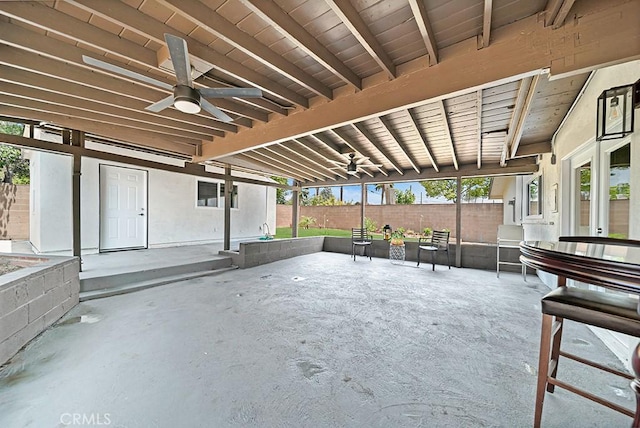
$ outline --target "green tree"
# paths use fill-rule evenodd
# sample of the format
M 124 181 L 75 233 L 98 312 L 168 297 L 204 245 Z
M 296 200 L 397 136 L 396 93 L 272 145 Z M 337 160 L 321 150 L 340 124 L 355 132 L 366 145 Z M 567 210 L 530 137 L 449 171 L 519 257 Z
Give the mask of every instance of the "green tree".
M 461 188 L 461 192 L 462 200 L 469 202 L 478 198 L 485 198 L 489 196 L 490 179 L 486 177 L 470 178 L 462 179 Z M 431 197 L 444 197 L 446 200 L 456 202 L 456 191 L 457 183 L 455 179 L 448 179 L 446 180 L 440 180 L 422 181 L 420 183 L 424 188 L 427 195 Z
M 277 188 L 276 191 L 276 203 L 279 204 L 286 204 L 287 202 L 286 195 L 287 197 L 287 190 L 282 188 Z M 275 176 L 271 176 L 270 178 L 278 183 L 283 185 L 287 185 L 288 183 L 288 179 L 284 177 Z
M 408 188 L 404 190 L 405 191 L 400 190 L 396 192 L 396 203 L 399 204 L 405 204 L 409 205 L 414 203 L 416 198 L 415 194 L 412 192 L 411 188 Z
M 21 150 L 8 145 L 0 144 L 0 174 L 2 174 L 2 183 L 25 184 L 29 184 L 30 177 L 29 170 L 29 161 L 23 158 Z M 15 135 L 22 135 L 24 131 L 24 125 L 5 121 L 0 121 L 0 133 Z

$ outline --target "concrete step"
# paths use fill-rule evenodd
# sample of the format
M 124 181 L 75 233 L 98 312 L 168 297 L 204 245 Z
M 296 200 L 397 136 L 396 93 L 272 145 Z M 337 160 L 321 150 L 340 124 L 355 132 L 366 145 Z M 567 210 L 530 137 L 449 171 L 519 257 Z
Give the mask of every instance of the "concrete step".
M 84 272 L 80 274 L 80 292 L 86 292 L 120 287 L 148 281 L 198 272 L 216 270 L 226 268 L 232 266 L 232 261 L 231 257 L 216 257 L 208 259 L 187 263 L 171 265 L 170 259 L 164 266 L 150 266 L 147 268 L 135 267 L 114 273 L 104 273 L 93 275 L 89 272 Z
M 205 270 L 179 274 L 161 277 L 142 281 L 129 283 L 112 287 L 89 291 L 81 291 L 79 297 L 80 302 L 91 300 L 129 293 L 142 290 L 149 288 L 176 282 L 207 276 L 211 276 L 223 273 L 228 271 L 237 269 L 237 266 L 229 266 L 211 270 Z

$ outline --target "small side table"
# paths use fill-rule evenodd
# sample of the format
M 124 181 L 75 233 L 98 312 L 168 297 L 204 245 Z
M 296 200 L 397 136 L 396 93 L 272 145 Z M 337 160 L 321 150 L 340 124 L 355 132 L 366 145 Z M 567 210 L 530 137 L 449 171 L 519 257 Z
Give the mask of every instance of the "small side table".
M 392 264 L 404 264 L 405 258 L 405 244 L 399 245 L 391 245 L 390 243 L 389 250 L 389 258 Z

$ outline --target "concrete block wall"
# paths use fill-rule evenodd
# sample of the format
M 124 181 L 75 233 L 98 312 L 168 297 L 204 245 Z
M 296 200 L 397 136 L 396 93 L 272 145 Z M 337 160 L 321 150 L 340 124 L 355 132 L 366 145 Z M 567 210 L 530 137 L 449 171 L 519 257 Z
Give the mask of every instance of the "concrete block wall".
M 0 183 L 0 239 L 7 240 L 29 240 L 29 219 L 30 215 L 29 208 L 29 199 L 30 185 L 16 185 Z
M 78 303 L 79 293 L 79 262 L 77 258 L 65 257 L 48 257 L 46 261 L 0 276 L 0 365 L 6 362 L 30 341 L 60 318 Z M 20 259 L 28 259 L 27 255 L 22 255 Z
M 322 251 L 323 245 L 324 237 L 303 237 L 305 238 L 285 239 L 262 241 L 258 240 L 254 241 L 240 243 L 239 250 L 237 253 L 225 252 L 220 252 L 231 256 L 234 264 L 241 268 L 247 268 L 265 264 L 280 260 Z

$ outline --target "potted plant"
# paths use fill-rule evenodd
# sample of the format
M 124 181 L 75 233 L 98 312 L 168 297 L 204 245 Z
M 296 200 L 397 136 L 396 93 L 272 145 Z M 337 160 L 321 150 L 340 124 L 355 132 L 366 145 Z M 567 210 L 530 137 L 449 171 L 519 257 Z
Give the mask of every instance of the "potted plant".
M 401 230 L 397 230 L 392 233 L 390 241 L 389 253 L 389 257 L 392 263 L 404 263 L 405 257 L 405 252 L 404 235 Z

